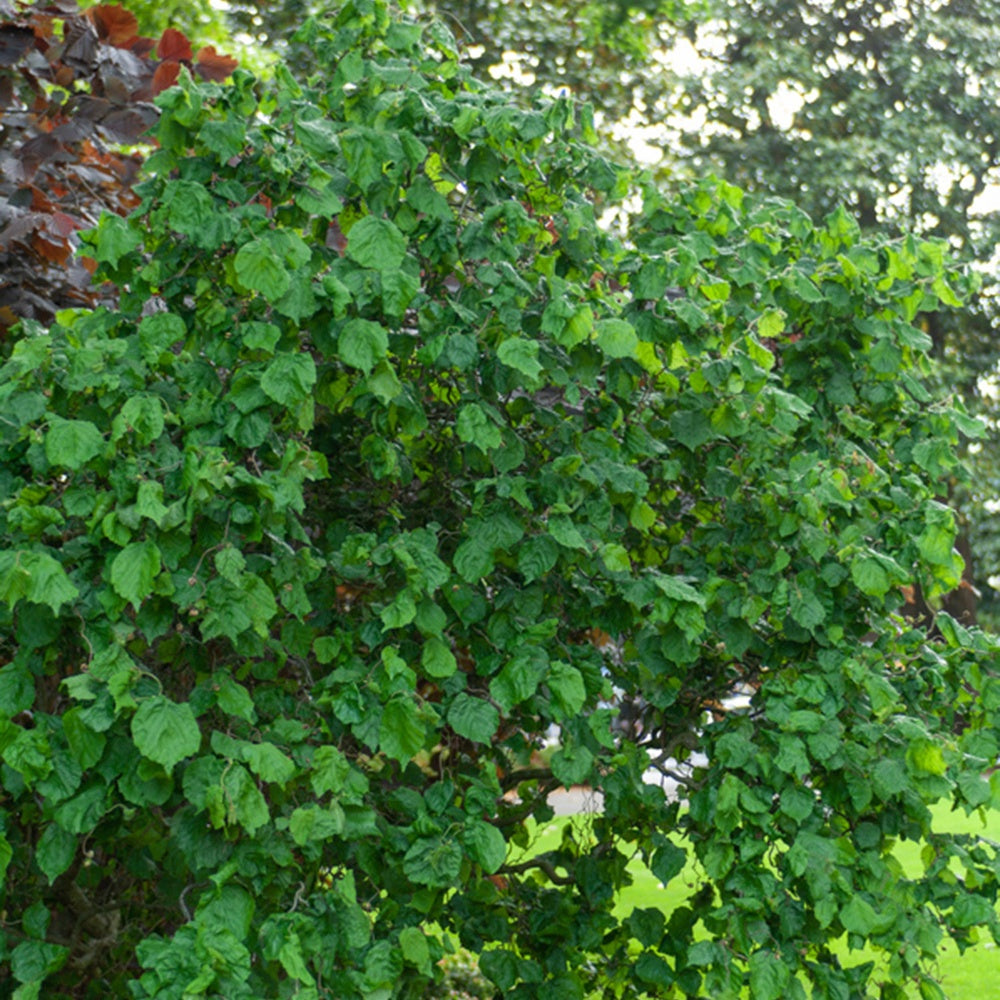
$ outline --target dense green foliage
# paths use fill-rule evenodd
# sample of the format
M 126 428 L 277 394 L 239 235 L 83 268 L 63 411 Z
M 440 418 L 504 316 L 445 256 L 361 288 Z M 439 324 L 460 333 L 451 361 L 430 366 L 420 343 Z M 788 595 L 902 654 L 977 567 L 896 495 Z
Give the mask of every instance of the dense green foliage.
M 985 278 L 981 294 L 962 313 L 940 312 L 927 315 L 922 324 L 933 339 L 942 384 L 958 387 L 969 410 L 997 423 L 996 399 L 981 393 L 980 377 L 997 372 L 995 249 L 1000 232 L 1000 213 L 992 193 L 1000 167 L 1000 3 L 914 0 L 893 6 L 878 2 L 773 4 L 730 0 L 709 0 L 707 16 L 694 36 L 702 62 L 678 81 L 679 106 L 687 117 L 669 141 L 681 149 L 681 170 L 713 171 L 748 189 L 789 197 L 810 214 L 821 216 L 843 203 L 867 231 L 910 232 L 947 240 L 954 254 L 977 263 Z M 976 469 L 972 488 L 953 493 L 971 534 L 976 584 L 986 591 L 987 579 L 1000 573 L 1000 543 L 991 504 L 1000 488 L 997 448 L 992 444 L 967 456 Z
M 996 260 L 1000 218 L 992 191 L 1000 166 L 1000 7 L 996 2 L 910 0 L 888 6 L 878 0 L 785 3 L 708 0 L 697 4 L 659 3 L 608 6 L 565 0 L 496 3 L 477 0 L 425 0 L 476 47 L 476 68 L 482 73 L 516 66 L 522 72 L 499 77 L 516 94 L 536 88 L 563 89 L 603 111 L 603 140 L 622 122 L 639 128 L 643 142 L 662 150 L 661 182 L 713 173 L 752 192 L 788 197 L 811 216 L 821 218 L 842 203 L 867 232 L 911 232 L 948 241 L 953 252 L 977 264 L 986 279 L 979 295 L 960 313 L 942 311 L 922 317 L 921 324 L 931 336 L 941 385 L 958 388 L 968 409 L 997 426 L 994 394 L 982 395 L 980 377 L 996 375 Z M 1000 490 L 1000 457 L 992 444 L 964 455 L 976 470 L 971 487 L 950 484 L 949 500 L 958 506 L 976 558 L 968 574 L 994 603 L 988 580 L 1000 574 L 1000 539 L 992 506 Z
M 117 309 L 63 311 L 49 330 L 25 323 L 0 369 L 0 587 L 3 906 L 21 913 L 0 938 L 17 997 L 420 997 L 455 936 L 505 997 L 708 996 L 825 997 L 940 995 L 928 971 L 943 934 L 965 944 L 996 925 L 997 857 L 993 844 L 935 832 L 927 804 L 944 799 L 967 811 L 991 806 L 1000 790 L 982 774 L 998 754 L 1000 687 L 989 642 L 940 615 L 936 642 L 896 619 L 901 584 L 952 587 L 960 571 L 952 514 L 934 499 L 971 419 L 926 392 L 928 337 L 911 324 L 965 290 L 937 243 L 866 241 L 843 211 L 816 225 L 788 203 L 746 200 L 737 188 L 711 181 L 669 198 L 650 186 L 625 243 L 600 230 L 596 217 L 629 187 L 624 173 L 589 150 L 588 117 L 567 100 L 524 110 L 470 77 L 445 29 L 392 19 L 377 0 L 358 0 L 299 33 L 328 71 L 306 86 L 281 68 L 271 89 L 238 70 L 232 85 L 183 81 L 159 97 L 158 145 L 132 217 L 105 216 L 86 248 L 121 295 Z M 549 818 L 548 792 L 586 782 L 604 794 L 591 839 L 532 855 L 529 821 Z M 693 848 L 702 882 L 684 908 L 611 913 L 634 856 L 669 883 L 687 861 L 676 832 Z M 642 779 L 652 759 L 685 780 L 686 808 Z M 923 873 L 907 878 L 891 854 L 900 836 L 926 843 Z M 827 944 L 841 935 L 884 956 L 883 963 L 840 963 Z M 641 727 L 616 736 L 614 701 L 623 695 L 641 706 Z M 719 702 L 738 687 L 754 695 L 750 713 L 727 712 Z M 553 723 L 561 742 L 547 763 L 535 753 Z

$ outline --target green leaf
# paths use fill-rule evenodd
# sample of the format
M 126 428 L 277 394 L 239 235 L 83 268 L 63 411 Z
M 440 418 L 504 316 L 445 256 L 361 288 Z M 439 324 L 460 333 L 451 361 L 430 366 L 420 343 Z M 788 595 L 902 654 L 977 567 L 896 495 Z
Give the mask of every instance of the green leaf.
M 187 331 L 183 318 L 169 313 L 155 313 L 140 320 L 138 332 L 143 354 L 149 364 L 155 364 L 163 353 L 167 352 L 177 343 L 186 337 Z
M 153 521 L 159 528 L 170 509 L 163 504 L 163 488 L 162 484 L 148 480 L 143 480 L 139 485 L 137 493 L 135 508 L 138 514 Z
M 89 253 L 98 263 L 107 263 L 114 269 L 122 258 L 141 245 L 142 239 L 138 232 L 132 228 L 126 219 L 112 212 L 104 212 L 101 217 L 96 233 L 87 233 L 85 242 L 93 248 Z
M 512 337 L 502 342 L 497 351 L 497 357 L 505 365 L 522 373 L 532 380 L 536 379 L 544 370 L 538 360 L 539 348 L 537 341 L 519 337 Z
M 152 593 L 154 581 L 161 569 L 161 556 L 159 548 L 150 540 L 130 543 L 113 559 L 110 569 L 110 581 L 116 592 L 138 610 L 143 600 Z
M 489 745 L 499 725 L 500 714 L 495 707 L 484 700 L 467 695 L 463 692 L 457 695 L 447 711 L 447 722 L 461 736 L 474 742 Z
M 62 967 L 70 955 L 70 948 L 37 940 L 23 940 L 14 948 L 9 957 L 10 969 L 16 980 L 22 983 L 40 983 L 48 976 Z
M 884 800 L 901 794 L 910 788 L 911 783 L 900 761 L 895 759 L 884 759 L 876 763 L 872 771 L 872 784 L 877 795 Z
M 291 281 L 289 273 L 276 253 L 272 244 L 261 239 L 253 239 L 241 247 L 235 258 L 234 264 L 237 275 L 241 283 L 249 289 L 260 292 L 264 297 L 273 302 L 278 300 L 289 288 Z
M 549 517 L 547 525 L 549 533 L 554 540 L 562 547 L 587 551 L 588 545 L 579 530 L 567 515 L 553 515 Z
M 212 228 L 212 219 L 215 209 L 214 199 L 204 186 L 196 182 L 181 180 L 177 180 L 165 190 L 165 199 L 168 209 L 168 224 L 179 233 L 193 237 L 198 245 L 206 245 L 202 240 Z
M 469 538 L 462 542 L 456 550 L 453 561 L 456 570 L 463 580 L 469 583 L 475 583 L 490 573 L 495 565 L 495 561 L 492 548 L 481 540 L 477 538 Z
M 0 596 L 11 608 L 21 599 L 49 606 L 54 614 L 58 613 L 62 605 L 74 601 L 79 595 L 79 590 L 68 577 L 62 565 L 47 552 L 19 551 L 0 552 Z
M 699 290 L 709 301 L 716 302 L 726 302 L 730 297 L 731 291 L 731 287 L 729 283 L 725 281 L 717 281 L 699 285 Z
M 400 951 L 405 961 L 415 966 L 424 974 L 430 976 L 432 972 L 428 942 L 424 933 L 419 927 L 406 927 L 400 933 L 399 939 Z
M 664 958 L 654 952 L 644 951 L 637 959 L 635 965 L 635 972 L 638 978 L 657 987 L 662 991 L 662 995 L 670 995 L 666 992 L 674 985 L 675 978 L 670 966 Z
M 272 400 L 286 407 L 292 407 L 309 397 L 317 379 L 315 363 L 309 354 L 303 352 L 294 354 L 284 353 L 277 355 L 264 372 L 260 381 L 261 388 Z
M 289 830 L 295 843 L 301 847 L 312 841 L 325 841 L 342 833 L 344 826 L 344 816 L 339 806 L 328 809 L 313 805 L 296 808 L 289 819 Z
M 691 585 L 679 578 L 658 573 L 654 577 L 654 581 L 658 589 L 665 595 L 673 600 L 696 604 L 703 611 L 707 606 L 705 597 Z
M 290 273 L 290 284 L 287 290 L 274 304 L 274 309 L 279 313 L 292 319 L 296 324 L 305 325 L 305 321 L 317 312 L 318 300 L 311 281 L 311 275 L 306 267 Z
M 436 837 L 418 839 L 409 849 L 403 859 L 403 870 L 407 877 L 413 882 L 434 887 L 450 887 L 458 880 L 462 862 L 462 850 L 454 840 Z
M 674 413 L 670 420 L 670 428 L 675 437 L 693 452 L 715 436 L 708 414 L 700 410 L 682 410 Z
M 859 895 L 855 895 L 840 911 L 840 919 L 843 926 L 848 932 L 866 936 L 879 925 L 879 917 L 871 905 Z
M 106 737 L 101 733 L 95 731 L 86 724 L 82 718 L 83 708 L 75 707 L 64 713 L 62 717 L 62 724 L 71 753 L 81 768 L 89 768 L 100 760 L 106 744 Z
M 95 425 L 89 422 L 80 420 L 69 420 L 58 417 L 51 417 L 45 439 L 45 454 L 50 464 L 76 470 L 81 468 L 103 451 L 105 444 L 104 437 Z
M 826 619 L 827 613 L 821 602 L 815 593 L 805 585 L 801 586 L 797 584 L 791 590 L 789 601 L 789 611 L 793 619 L 804 628 L 812 630 L 817 627 Z
M 313 758 L 310 781 L 314 794 L 319 797 L 328 792 L 338 793 L 343 789 L 350 771 L 350 764 L 345 756 L 334 746 L 326 745 L 318 748 Z
M 956 901 L 951 916 L 951 921 L 955 927 L 989 926 L 995 924 L 996 918 L 993 905 L 988 898 L 970 892 L 960 896 Z
M 397 319 L 401 319 L 420 289 L 420 281 L 419 277 L 404 270 L 389 270 L 381 273 L 382 299 L 383 307 L 388 317 Z
M 0 878 L 5 875 L 13 856 L 13 849 L 5 837 L 0 836 Z
M 246 566 L 246 561 L 242 553 L 234 545 L 227 545 L 214 555 L 213 560 L 216 569 L 223 578 L 235 583 L 239 581 Z
M 530 583 L 537 579 L 542 578 L 556 566 L 559 553 L 558 547 L 554 539 L 547 536 L 536 536 L 526 540 L 524 544 L 517 549 L 518 569 L 524 577 L 526 583 Z
M 494 700 L 506 712 L 532 696 L 548 670 L 548 660 L 544 649 L 537 647 L 527 647 L 516 652 L 490 684 L 490 691 Z
M 921 977 L 919 984 L 920 1000 L 947 1000 L 946 995 L 940 986 L 934 981 L 928 977 Z
M 338 342 L 338 352 L 343 362 L 352 367 L 360 369 L 367 374 L 388 354 L 388 336 L 386 330 L 378 323 L 363 319 L 352 319 L 344 326 L 339 335 Z
M 566 788 L 583 783 L 590 779 L 591 773 L 594 763 L 594 755 L 589 749 L 583 746 L 564 745 L 552 756 L 551 765 L 553 774 Z
M 941 566 L 951 566 L 952 556 L 956 533 L 954 524 L 949 522 L 928 524 L 924 531 L 917 537 L 917 547 L 922 557 L 930 564 Z
M 95 828 L 107 811 L 107 787 L 102 784 L 95 784 L 69 799 L 60 803 L 54 811 L 54 818 L 57 824 L 71 834 L 89 833 Z
M 578 669 L 565 662 L 555 661 L 551 665 L 546 679 L 546 683 L 551 693 L 556 710 L 555 717 L 558 722 L 575 717 L 582 709 L 586 700 L 586 691 L 583 676 Z
M 157 396 L 142 394 L 129 397 L 122 408 L 120 419 L 125 428 L 135 432 L 137 443 L 148 444 L 158 439 L 164 430 L 165 422 L 163 404 Z
M 263 742 L 261 743 L 243 743 L 241 749 L 241 757 L 261 780 L 285 785 L 296 772 L 296 764 L 274 744 Z
M 503 864 L 506 858 L 507 850 L 506 842 L 500 830 L 491 824 L 480 820 L 469 820 L 466 825 L 463 835 L 463 841 L 471 857 L 482 866 L 487 875 L 496 872 Z
M 771 308 L 764 311 L 760 316 L 757 323 L 757 332 L 760 337 L 767 338 L 774 338 L 778 336 L 784 331 L 787 317 L 784 310 Z
M 941 747 L 936 743 L 927 739 L 919 738 L 911 741 L 906 754 L 907 764 L 915 771 L 926 774 L 941 776 L 947 773 L 947 765 Z
M 460 440 L 474 444 L 484 453 L 501 445 L 502 439 L 500 428 L 490 421 L 483 409 L 477 404 L 469 404 L 460 408 L 456 420 L 456 431 Z
M 873 554 L 861 554 L 852 560 L 850 570 L 852 579 L 858 588 L 866 595 L 878 598 L 884 597 L 892 587 L 894 582 L 883 562 L 879 557 Z
M 652 858 L 650 869 L 663 886 L 667 885 L 670 881 L 683 871 L 687 860 L 687 852 L 682 848 L 670 842 L 657 849 Z
M 406 238 L 390 220 L 369 215 L 357 221 L 348 233 L 346 251 L 348 256 L 361 266 L 388 272 L 397 269 L 401 266 L 406 254 L 407 245 Z
M 425 728 L 416 707 L 411 701 L 395 697 L 384 706 L 379 728 L 379 745 L 386 755 L 404 764 L 413 758 L 423 747 L 426 736 Z
M 638 349 L 639 339 L 632 325 L 624 320 L 616 319 L 606 319 L 599 321 L 596 325 L 596 342 L 607 357 L 612 358 L 634 358 Z
M 174 702 L 162 695 L 152 695 L 141 702 L 131 721 L 131 732 L 137 749 L 147 758 L 161 765 L 170 772 L 176 764 L 197 752 L 201 744 L 201 732 L 190 706 Z
M 595 328 L 594 314 L 592 309 L 588 306 L 580 306 L 567 321 L 561 331 L 556 334 L 557 343 L 567 348 L 571 348 L 589 339 Z
M 271 820 L 266 800 L 251 775 L 242 765 L 234 764 L 227 768 L 224 775 L 222 788 L 216 786 L 211 790 L 214 798 L 216 814 L 221 821 L 214 824 L 218 826 L 238 823 L 251 837 Z M 210 806 L 210 816 L 213 810 Z
M 600 550 L 601 558 L 609 572 L 618 573 L 629 573 L 633 567 L 627 550 L 620 543 L 605 543 Z
M 762 950 L 754 953 L 749 960 L 750 994 L 754 1000 L 784 1000 L 790 976 L 789 967 L 770 951 Z
M 57 877 L 67 870 L 72 862 L 76 852 L 77 837 L 54 823 L 50 823 L 40 838 L 35 850 L 35 859 L 36 863 L 51 885 Z
M 296 119 L 295 124 L 295 133 L 304 148 L 309 152 L 319 156 L 339 150 L 339 136 L 338 131 L 334 123 L 324 119 L 310 120 Z
M 457 661 L 448 643 L 444 640 L 436 636 L 430 636 L 424 640 L 421 658 L 421 664 L 424 671 L 428 676 L 436 678 L 446 678 L 454 674 L 457 669 Z

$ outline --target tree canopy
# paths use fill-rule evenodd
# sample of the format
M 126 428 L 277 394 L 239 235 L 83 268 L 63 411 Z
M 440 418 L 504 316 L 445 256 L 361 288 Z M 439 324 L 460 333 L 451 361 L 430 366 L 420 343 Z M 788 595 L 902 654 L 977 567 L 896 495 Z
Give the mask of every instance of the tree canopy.
M 927 315 L 923 323 L 933 340 L 942 385 L 959 390 L 969 408 L 996 423 L 994 392 L 981 392 L 983 375 L 991 382 L 996 374 L 996 248 L 1000 227 L 995 191 L 1000 172 L 1000 5 L 952 0 L 945 3 L 910 2 L 889 7 L 879 2 L 780 4 L 715 1 L 693 37 L 701 62 L 678 80 L 677 98 L 687 120 L 667 141 L 681 148 L 680 166 L 696 173 L 711 170 L 742 186 L 790 197 L 803 209 L 819 217 L 843 203 L 867 230 L 913 232 L 946 240 L 955 254 L 977 263 L 985 284 L 970 308 Z M 971 491 L 948 487 L 971 531 L 977 562 L 976 582 L 983 590 L 1000 569 L 1000 553 L 991 505 L 1000 487 L 995 444 L 970 454 L 976 473 Z
M 4 907 L 21 911 L 0 938 L 17 997 L 422 997 L 457 939 L 505 997 L 751 996 L 755 1000 L 824 996 L 941 997 L 932 966 L 941 942 L 998 933 L 996 845 L 935 829 L 931 805 L 945 801 L 968 813 L 996 803 L 1000 689 L 992 640 L 939 614 L 936 640 L 898 618 L 902 586 L 918 581 L 931 595 L 959 579 L 953 515 L 936 499 L 940 478 L 959 473 L 954 448 L 978 423 L 927 389 L 929 338 L 915 323 L 971 289 L 938 242 L 865 237 L 842 209 L 818 223 L 787 202 L 751 197 L 717 180 L 666 193 L 648 181 L 624 239 L 602 229 L 598 217 L 632 189 L 624 170 L 593 152 L 590 114 L 567 98 L 525 107 L 471 76 L 445 27 L 395 16 L 380 0 L 354 0 L 297 32 L 326 71 L 305 82 L 281 65 L 270 85 L 237 68 L 230 84 L 181 76 L 157 98 L 156 146 L 129 217 L 105 213 L 84 248 L 118 300 L 16 327 L 0 365 L 0 850 Z M 614 909 L 635 860 L 670 884 L 691 857 L 699 884 L 678 910 Z M 582 783 L 603 793 L 603 811 L 546 852 L 532 848 L 536 823 L 551 819 L 550 792 Z M 925 845 L 918 871 L 902 870 L 892 851 L 901 837 Z M 650 765 L 681 776 L 681 798 L 642 780 Z M 640 722 L 624 735 L 612 726 L 622 696 L 639 706 Z M 536 754 L 553 725 L 560 743 L 548 761 Z M 751 696 L 749 712 L 726 710 L 735 689 Z M 847 959 L 829 949 L 846 934 Z

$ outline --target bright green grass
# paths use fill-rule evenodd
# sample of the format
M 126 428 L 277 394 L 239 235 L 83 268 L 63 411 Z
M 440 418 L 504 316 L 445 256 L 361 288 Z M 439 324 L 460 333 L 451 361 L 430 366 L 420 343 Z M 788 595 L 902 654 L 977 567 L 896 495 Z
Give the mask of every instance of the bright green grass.
M 1000 949 L 992 941 L 984 941 L 960 955 L 951 941 L 943 945 L 937 971 L 948 1000 L 995 1000 L 1000 997 Z M 702 884 L 693 862 L 689 861 L 685 870 L 665 887 L 639 861 L 632 864 L 633 883 L 622 894 L 615 912 L 623 915 L 638 907 L 657 906 L 668 915 Z M 935 810 L 936 828 L 941 831 L 981 834 L 992 840 L 1000 840 L 1000 813 L 991 813 L 985 826 L 977 815 L 967 817 L 940 807 Z M 581 815 L 573 817 L 558 817 L 541 828 L 528 853 L 533 854 L 556 847 L 568 822 L 579 831 L 578 839 L 585 840 L 589 817 Z M 906 870 L 919 871 L 919 846 L 904 841 L 896 847 L 897 856 Z M 843 939 L 834 947 L 846 964 L 857 964 L 878 957 L 866 951 L 849 951 Z

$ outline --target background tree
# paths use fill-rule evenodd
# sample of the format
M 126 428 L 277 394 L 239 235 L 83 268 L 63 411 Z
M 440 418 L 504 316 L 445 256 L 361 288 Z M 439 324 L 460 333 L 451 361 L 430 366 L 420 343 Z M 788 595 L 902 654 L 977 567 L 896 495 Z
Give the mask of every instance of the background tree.
M 995 187 L 1000 173 L 1000 7 L 994 3 L 928 3 L 916 0 L 888 8 L 877 2 L 819 3 L 741 3 L 713 0 L 708 18 L 690 34 L 702 62 L 679 82 L 678 100 L 689 118 L 664 141 L 665 148 L 682 147 L 684 168 L 696 175 L 712 170 L 749 189 L 789 197 L 811 214 L 821 216 L 843 203 L 866 230 L 913 232 L 942 239 L 962 258 L 976 262 L 985 279 L 982 292 L 970 310 L 929 314 L 923 322 L 933 341 L 942 385 L 955 388 L 971 410 L 995 419 L 994 392 L 981 393 L 982 377 L 992 382 L 997 367 L 995 249 L 1000 233 Z M 953 494 L 967 524 L 978 564 L 975 582 L 983 589 L 1000 568 L 992 503 L 1000 486 L 995 442 L 973 450 L 974 488 Z M 954 484 L 941 483 L 942 493 L 952 494 Z
M 506 997 L 751 995 L 756 1000 L 826 995 L 940 996 L 930 971 L 941 939 L 996 935 L 997 845 L 935 831 L 929 805 L 942 800 L 968 812 L 994 805 L 1000 682 L 991 641 L 941 615 L 939 641 L 899 626 L 900 586 L 916 579 L 932 594 L 958 580 L 954 518 L 935 498 L 935 482 L 956 469 L 953 447 L 976 423 L 926 390 L 928 337 L 912 323 L 966 289 L 937 242 L 865 239 L 843 211 L 816 225 L 787 202 L 753 201 L 719 181 L 668 194 L 650 185 L 625 242 L 601 230 L 595 216 L 631 190 L 621 169 L 594 153 L 568 99 L 526 108 L 471 77 L 446 29 L 391 17 L 383 3 L 357 0 L 299 32 L 326 71 L 306 83 L 280 71 L 271 87 L 238 70 L 228 86 L 189 78 L 158 96 L 157 144 L 131 216 L 104 215 L 85 247 L 119 295 L 114 308 L 63 310 L 49 327 L 27 321 L 8 339 L 0 372 L 0 761 L 0 866 L 4 866 L 2 960 L 17 997 L 422 997 L 453 937 L 480 954 L 481 967 Z M 679 876 L 691 852 L 700 885 L 668 919 L 654 908 L 614 911 L 634 858 L 666 884 Z M 604 812 L 549 851 L 532 850 L 532 829 L 552 817 L 548 793 L 582 782 L 603 793 Z M 647 704 L 641 733 L 616 739 L 608 702 L 617 688 Z M 686 807 L 642 780 L 652 758 L 685 781 Z M 750 713 L 706 713 L 738 685 L 754 693 Z M 900 836 L 926 845 L 916 871 L 901 871 L 892 849 Z M 881 962 L 838 960 L 828 943 L 844 935 Z M 531 756 L 554 723 L 562 741 L 547 765 Z

